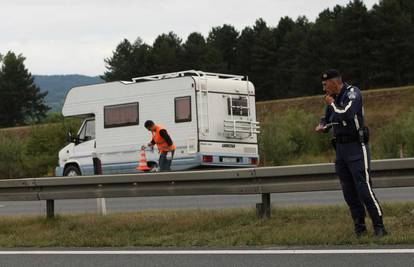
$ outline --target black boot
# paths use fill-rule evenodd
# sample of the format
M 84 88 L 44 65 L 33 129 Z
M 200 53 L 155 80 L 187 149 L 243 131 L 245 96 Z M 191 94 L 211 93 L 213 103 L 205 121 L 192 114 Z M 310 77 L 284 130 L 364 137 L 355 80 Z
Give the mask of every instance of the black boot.
M 359 237 L 363 236 L 367 234 L 367 229 L 365 225 L 355 225 L 354 230 L 354 231 L 357 236 L 358 237 Z
M 364 218 L 354 219 L 354 231 L 358 238 L 359 237 L 367 234 L 367 229 L 365 224 L 365 220 Z
M 375 236 L 380 237 L 387 235 L 388 235 L 388 233 L 385 229 L 383 222 L 382 216 L 379 216 L 379 217 L 372 220 L 373 221 L 373 225 L 374 231 Z
M 381 226 L 374 226 L 374 232 L 375 236 L 380 237 L 382 237 L 388 235 L 388 232 L 386 231 L 384 226 L 383 225 Z

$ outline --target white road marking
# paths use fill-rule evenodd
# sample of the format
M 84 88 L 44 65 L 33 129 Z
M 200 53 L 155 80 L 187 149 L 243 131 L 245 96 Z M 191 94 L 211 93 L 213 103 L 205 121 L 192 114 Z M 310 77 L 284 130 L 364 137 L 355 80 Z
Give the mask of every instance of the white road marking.
M 302 249 L 286 250 L 268 250 L 265 249 L 261 250 L 144 250 L 134 251 L 124 250 L 118 251 L 114 250 L 90 251 L 78 251 L 74 250 L 60 251 L 40 251 L 42 250 L 34 251 L 0 251 L 0 255 L 212 255 L 228 255 L 251 254 L 267 255 L 274 254 L 286 254 L 284 255 L 293 254 L 299 255 L 310 254 L 414 254 L 414 249 L 338 249 L 316 250 L 308 249 L 300 250 Z

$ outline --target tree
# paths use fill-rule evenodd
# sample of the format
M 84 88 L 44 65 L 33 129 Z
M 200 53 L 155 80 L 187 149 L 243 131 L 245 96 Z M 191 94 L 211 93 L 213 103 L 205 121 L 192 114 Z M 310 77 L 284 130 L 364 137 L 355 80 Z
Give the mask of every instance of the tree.
M 133 53 L 133 49 L 131 44 L 126 38 L 122 42 L 117 45 L 116 49 L 113 53 L 112 57 L 104 59 L 106 66 L 107 70 L 102 77 L 106 82 L 117 80 L 126 80 L 131 78 L 132 74 L 131 60 Z
M 242 74 L 250 76 L 252 75 L 252 63 L 253 59 L 252 50 L 255 40 L 255 33 L 251 27 L 245 27 L 242 31 L 237 41 L 236 54 L 236 73 Z
M 40 120 L 46 116 L 46 113 L 50 108 L 44 104 L 44 98 L 47 94 L 47 92 L 41 93 L 39 88 L 34 83 L 34 79 L 30 73 L 29 73 L 24 64 L 25 59 L 21 54 L 17 56 L 14 52 L 9 51 L 2 59 L 0 73 L 0 126 L 9 127 L 23 124 L 29 122 L 35 122 Z
M 132 67 L 132 77 L 137 77 L 150 75 L 154 73 L 154 61 L 151 53 L 152 47 L 142 42 L 142 39 L 138 38 L 137 39 L 133 45 L 133 50 L 131 59 L 130 59 Z
M 207 47 L 205 39 L 202 34 L 196 32 L 192 32 L 188 37 L 186 41 L 183 45 L 183 53 L 181 65 L 182 69 L 197 69 L 202 70 L 206 67 L 207 57 Z
M 263 100 L 272 98 L 274 90 L 274 83 L 277 78 L 275 74 L 275 67 L 277 63 L 276 50 L 277 49 L 275 39 L 271 28 L 269 28 L 264 20 L 258 19 L 253 27 L 252 31 L 254 38 L 254 40 L 251 45 L 252 58 L 251 63 L 251 74 L 250 79 L 256 84 L 256 95 L 258 100 Z
M 143 42 L 141 38 L 138 37 L 132 45 L 126 38 L 120 43 L 119 43 L 116 49 L 113 53 L 113 56 L 104 60 L 105 61 L 107 70 L 101 78 L 108 82 L 110 81 L 125 80 L 130 80 L 135 77 L 143 76 L 153 74 L 154 66 L 152 57 L 151 52 L 151 47 Z
M 310 24 L 309 31 L 307 35 L 305 49 L 304 51 L 306 56 L 303 63 L 307 66 L 306 71 L 307 72 L 305 82 L 307 83 L 306 87 L 308 94 L 318 94 L 322 93 L 321 82 L 320 78 L 321 72 L 330 68 L 338 68 L 336 60 L 336 48 L 334 47 L 335 31 L 335 13 L 327 9 L 319 14 L 315 22 Z
M 213 27 L 209 34 L 208 39 L 207 37 L 207 42 L 210 48 L 216 51 L 210 51 L 210 53 L 217 56 L 217 53 L 221 58 L 221 60 L 224 64 L 224 69 L 216 70 L 222 72 L 232 72 L 235 70 L 236 56 L 237 39 L 239 34 L 237 30 L 233 26 L 226 24 L 222 25 L 224 26 L 218 27 Z
M 180 67 L 180 62 L 182 55 L 181 39 L 173 32 L 169 32 L 168 34 L 162 34 L 158 36 L 155 40 L 153 44 L 152 52 L 152 56 L 154 67 L 155 73 L 165 73 L 178 71 Z
M 309 54 L 306 48 L 306 42 L 310 25 L 306 17 L 299 17 L 292 26 L 293 26 L 290 30 L 285 33 L 280 45 L 277 55 L 279 63 L 277 66 L 279 72 L 282 73 L 283 83 L 276 83 L 275 93 L 275 97 L 298 96 L 309 94 L 309 81 L 312 77 L 307 74 L 311 69 L 309 66 L 309 59 L 308 61 Z
M 339 61 L 338 68 L 342 69 L 342 74 L 345 78 L 347 80 L 354 84 L 361 86 L 361 88 L 365 88 L 370 87 L 368 83 L 370 74 L 369 63 L 372 58 L 372 53 L 370 37 L 371 33 L 371 21 L 364 3 L 360 0 L 353 0 L 337 14 L 335 29 L 335 41 L 334 46 L 337 52 Z
M 374 5 L 371 14 L 374 26 L 373 28 L 372 49 L 375 60 L 371 61 L 372 67 L 374 70 L 372 78 L 372 83 L 376 86 L 385 86 L 383 85 L 393 86 L 406 85 L 414 82 L 414 64 L 412 58 L 414 58 L 414 4 L 412 0 L 382 0 L 379 5 Z

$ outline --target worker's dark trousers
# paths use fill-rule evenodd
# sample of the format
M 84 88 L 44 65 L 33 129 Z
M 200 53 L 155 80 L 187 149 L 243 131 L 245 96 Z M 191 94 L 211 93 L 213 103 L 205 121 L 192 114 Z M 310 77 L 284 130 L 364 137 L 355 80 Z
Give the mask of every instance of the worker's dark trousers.
M 340 179 L 343 193 L 345 200 L 349 207 L 356 228 L 361 227 L 365 227 L 365 206 L 372 220 L 374 228 L 379 227 L 383 227 L 382 214 L 382 210 L 378 201 L 371 187 L 370 168 L 370 153 L 368 147 L 364 144 L 355 142 L 353 143 L 348 143 L 336 144 L 336 171 Z
M 171 171 L 171 165 L 175 150 L 174 152 L 174 150 L 166 153 L 160 153 L 159 162 L 159 170 L 160 172 L 167 171 Z M 170 159 L 168 159 L 168 153 L 170 153 Z

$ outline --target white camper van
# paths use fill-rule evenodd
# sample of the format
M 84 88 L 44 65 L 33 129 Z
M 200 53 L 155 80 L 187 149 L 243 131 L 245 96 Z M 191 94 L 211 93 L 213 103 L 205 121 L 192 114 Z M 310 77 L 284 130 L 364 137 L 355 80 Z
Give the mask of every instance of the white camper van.
M 152 138 L 151 133 L 144 128 L 145 120 L 152 120 L 157 124 L 165 126 L 177 147 L 171 167 L 172 170 L 182 170 L 200 167 L 252 167 L 257 165 L 259 160 L 257 138 L 260 124 L 256 121 L 254 85 L 242 76 L 204 72 L 192 70 L 135 78 L 130 81 L 120 81 L 72 88 L 67 95 L 61 112 L 65 117 L 72 116 L 82 117 L 84 120 L 77 134 L 68 145 L 59 152 L 59 165 L 56 169 L 56 176 L 89 175 L 94 174 L 93 156 L 97 154 L 101 162 L 103 174 L 118 173 L 135 173 L 138 163 L 141 146 L 147 144 Z M 149 165 L 156 166 L 159 158 L 158 150 L 145 152 Z

